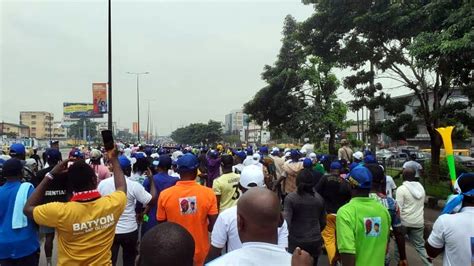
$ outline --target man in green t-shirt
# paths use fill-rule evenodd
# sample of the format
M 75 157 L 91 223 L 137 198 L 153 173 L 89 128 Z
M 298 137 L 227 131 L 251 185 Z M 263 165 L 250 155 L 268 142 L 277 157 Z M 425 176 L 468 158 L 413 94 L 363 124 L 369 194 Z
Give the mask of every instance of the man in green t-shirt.
M 385 259 L 385 255 L 388 241 L 391 219 L 387 209 L 374 199 L 369 197 L 372 181 L 372 175 L 366 167 L 362 166 L 356 166 L 349 174 L 347 178 L 351 185 L 352 189 L 352 197 L 351 201 L 340 208 L 337 213 L 336 225 L 337 239 L 337 244 L 343 266 L 350 265 L 384 265 Z
M 236 174 L 232 171 L 233 161 L 233 157 L 229 155 L 223 155 L 221 158 L 222 172 L 221 176 L 214 180 L 212 188 L 216 196 L 219 212 L 221 212 L 228 208 L 235 206 L 240 195 L 240 191 L 238 187 L 240 176 Z

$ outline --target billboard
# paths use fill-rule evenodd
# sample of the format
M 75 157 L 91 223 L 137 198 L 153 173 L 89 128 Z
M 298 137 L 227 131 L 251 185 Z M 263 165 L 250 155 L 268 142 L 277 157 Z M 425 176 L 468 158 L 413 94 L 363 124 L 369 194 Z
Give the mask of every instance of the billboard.
M 93 107 L 93 103 L 72 103 L 66 102 L 64 103 L 63 104 L 63 110 L 64 118 L 67 119 L 89 118 L 101 118 L 104 116 L 100 113 L 94 113 Z
M 101 114 L 106 113 L 108 112 L 107 95 L 107 83 L 93 83 L 92 89 L 93 95 L 93 110 L 95 114 Z
M 135 134 L 139 133 L 138 132 L 138 123 L 137 122 L 133 122 L 132 127 L 132 132 Z

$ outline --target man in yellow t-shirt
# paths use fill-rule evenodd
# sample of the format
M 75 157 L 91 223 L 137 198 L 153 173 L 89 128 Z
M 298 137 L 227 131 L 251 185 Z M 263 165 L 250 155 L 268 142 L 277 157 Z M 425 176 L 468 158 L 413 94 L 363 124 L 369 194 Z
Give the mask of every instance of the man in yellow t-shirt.
M 111 150 L 109 154 L 113 168 L 116 192 L 102 198 L 97 190 L 97 178 L 92 168 L 82 160 L 76 162 L 67 169 L 67 160 L 54 167 L 52 171 L 48 173 L 27 201 L 24 210 L 25 215 L 35 220 L 37 224 L 56 228 L 58 235 L 58 265 L 112 265 L 111 258 L 111 248 L 114 238 L 116 225 L 126 205 L 126 194 L 127 188 L 125 179 L 118 160 L 116 150 Z M 40 205 L 45 191 L 51 180 L 66 172 L 73 191 L 73 196 L 70 202 L 64 203 L 55 202 Z
M 221 212 L 227 209 L 236 205 L 237 201 L 241 194 L 239 188 L 239 184 L 240 176 L 236 174 L 232 171 L 233 163 L 233 157 L 229 155 L 223 155 L 221 158 L 222 170 L 223 174 L 221 176 L 214 180 L 212 188 L 216 196 L 219 212 Z

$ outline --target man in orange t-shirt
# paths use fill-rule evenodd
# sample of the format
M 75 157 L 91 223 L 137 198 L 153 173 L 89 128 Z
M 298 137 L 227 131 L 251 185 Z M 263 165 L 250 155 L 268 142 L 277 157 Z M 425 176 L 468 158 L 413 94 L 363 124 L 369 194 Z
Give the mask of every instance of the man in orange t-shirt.
M 178 169 L 181 179 L 173 186 L 161 192 L 158 201 L 157 220 L 159 223 L 167 221 L 179 224 L 188 230 L 195 242 L 194 264 L 199 266 L 203 265 L 210 247 L 208 232 L 212 232 L 213 227 L 218 215 L 218 211 L 216 198 L 212 189 L 200 185 L 195 181 L 199 164 L 197 157 L 192 154 L 185 154 L 178 159 L 177 163 Z

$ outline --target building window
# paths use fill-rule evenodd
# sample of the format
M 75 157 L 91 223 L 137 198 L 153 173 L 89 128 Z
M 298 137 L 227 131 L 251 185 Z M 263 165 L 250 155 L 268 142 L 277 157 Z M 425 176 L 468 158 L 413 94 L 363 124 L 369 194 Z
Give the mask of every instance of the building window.
M 36 119 L 36 115 L 31 115 L 31 119 Z
M 31 121 L 32 126 L 33 125 L 36 125 L 36 121 Z
M 31 130 L 34 131 L 36 130 L 36 127 L 32 127 Z
M 36 137 L 36 133 L 31 133 L 32 138 L 33 137 Z

